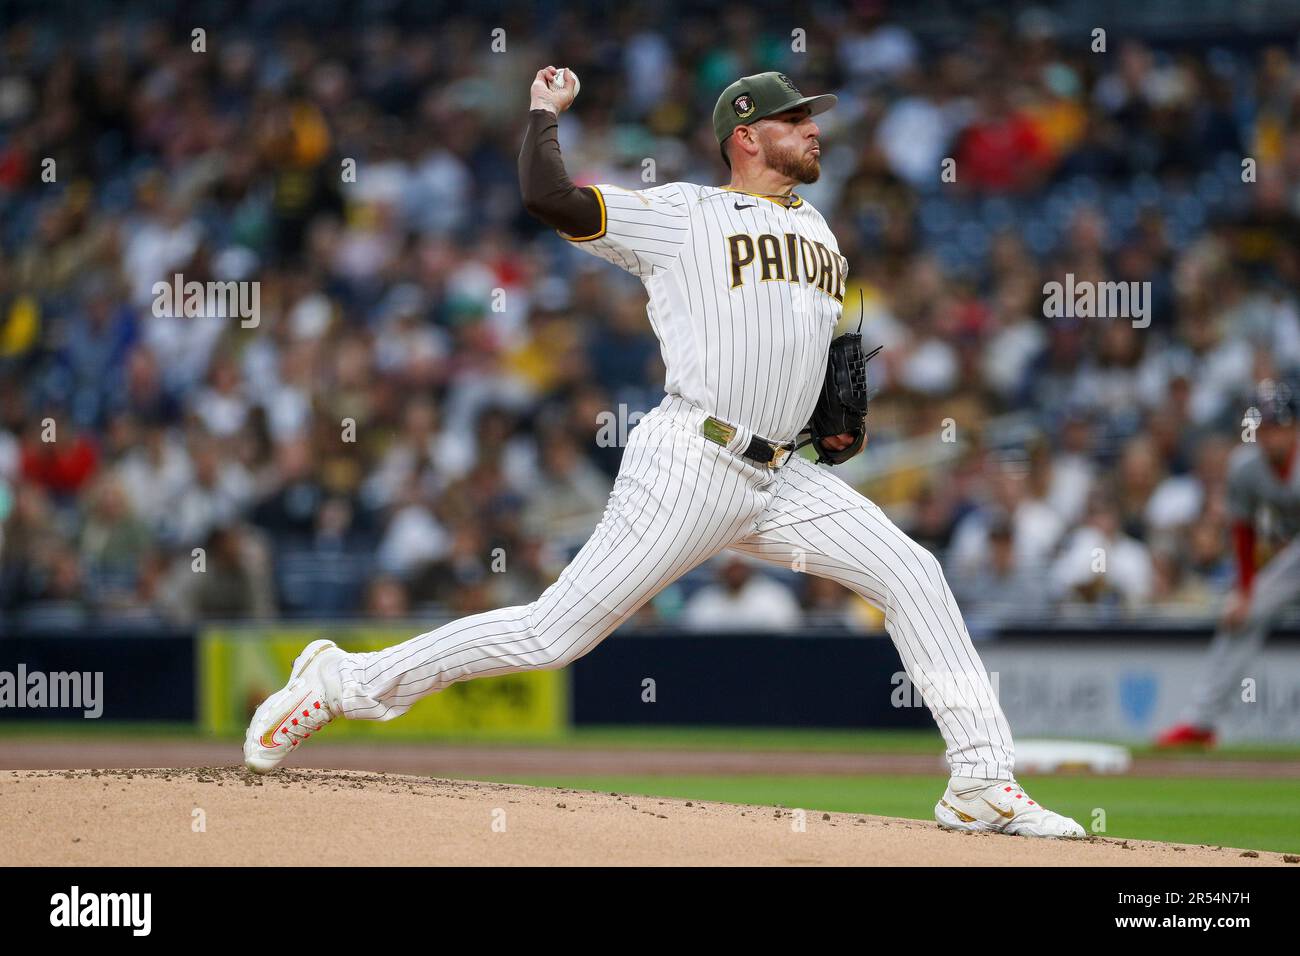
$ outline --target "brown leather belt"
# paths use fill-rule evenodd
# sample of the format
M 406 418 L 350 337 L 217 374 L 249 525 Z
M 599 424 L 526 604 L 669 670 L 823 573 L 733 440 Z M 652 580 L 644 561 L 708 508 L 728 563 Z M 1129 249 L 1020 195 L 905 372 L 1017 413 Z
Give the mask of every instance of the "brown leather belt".
M 795 448 L 794 443 L 778 443 L 754 436 L 745 450 L 740 453 L 742 457 L 773 469 L 781 467 Z M 713 416 L 709 416 L 701 423 L 700 432 L 707 439 L 725 447 L 730 443 L 736 432 L 735 426 Z

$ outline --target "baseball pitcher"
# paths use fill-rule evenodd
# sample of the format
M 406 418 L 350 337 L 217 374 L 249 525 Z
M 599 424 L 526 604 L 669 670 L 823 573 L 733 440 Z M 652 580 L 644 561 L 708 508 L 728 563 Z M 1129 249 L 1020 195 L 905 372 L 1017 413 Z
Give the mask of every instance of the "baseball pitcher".
M 547 67 L 536 74 L 518 171 L 525 206 L 573 245 L 641 278 L 648 293 L 647 314 L 666 364 L 665 399 L 632 430 L 605 513 L 591 537 L 551 586 L 534 603 L 469 616 L 376 653 L 347 654 L 328 641 L 312 642 L 295 662 L 288 685 L 259 706 L 246 733 L 245 762 L 256 772 L 267 772 L 333 718 L 392 720 L 421 698 L 455 682 L 537 668 L 561 668 L 589 652 L 665 586 L 726 549 L 833 579 L 882 609 L 893 644 L 944 735 L 952 778 L 934 813 L 944 827 L 1049 837 L 1084 837 L 1080 824 L 1035 804 L 1014 781 L 1012 736 L 936 558 L 902 533 L 879 508 L 821 465 L 843 463 L 866 444 L 866 356 L 856 335 L 833 336 L 841 315 L 848 264 L 823 216 L 793 190 L 820 177 L 820 133 L 814 117 L 835 105 L 835 95 L 803 96 L 787 76 L 772 72 L 741 78 L 723 90 L 713 112 L 714 131 L 732 178 L 726 187 L 673 183 L 640 190 L 572 184 L 565 171 L 557 138 L 558 116 L 573 103 L 578 83 L 572 72 Z M 801 438 L 819 453 L 816 465 L 793 453 Z
M 1156 741 L 1160 747 L 1211 746 L 1216 742 L 1216 726 L 1241 690 L 1241 682 L 1283 610 L 1300 597 L 1300 431 L 1295 394 L 1286 383 L 1265 383 L 1260 389 L 1254 406 L 1260 413 L 1254 441 L 1236 449 L 1229 463 L 1227 495 L 1238 573 L 1237 586 L 1229 597 L 1183 721 L 1161 734 Z M 1257 544 L 1281 543 L 1275 553 L 1257 570 Z

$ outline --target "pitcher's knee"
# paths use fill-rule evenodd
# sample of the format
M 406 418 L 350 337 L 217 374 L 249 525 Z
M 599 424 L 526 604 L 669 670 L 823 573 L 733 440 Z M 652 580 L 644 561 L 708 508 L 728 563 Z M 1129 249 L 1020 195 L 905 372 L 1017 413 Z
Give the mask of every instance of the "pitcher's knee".
M 595 629 L 571 626 L 566 628 L 555 628 L 542 632 L 539 637 L 543 649 L 538 657 L 537 669 L 554 670 L 563 669 L 596 647 L 614 628 Z
M 567 634 L 561 639 L 565 642 L 554 649 L 549 661 L 543 664 L 541 669 L 550 670 L 563 669 L 578 659 L 585 651 L 584 643 L 572 635 Z
M 538 650 L 538 669 L 560 669 L 569 665 L 595 646 L 617 626 L 617 621 L 600 620 L 592 621 L 589 616 L 555 615 L 552 608 L 549 616 L 538 600 L 527 608 L 528 635 Z
M 923 605 L 931 607 L 944 604 L 948 601 L 948 590 L 945 580 L 942 564 L 936 556 L 918 545 L 915 545 L 904 554 L 905 567 L 898 572 L 895 588 L 900 586 L 907 592 L 905 596 L 910 601 L 919 601 Z
M 913 544 L 908 553 L 908 561 L 920 580 L 941 588 L 944 583 L 944 574 L 942 565 L 938 558 L 931 552 L 919 545 Z

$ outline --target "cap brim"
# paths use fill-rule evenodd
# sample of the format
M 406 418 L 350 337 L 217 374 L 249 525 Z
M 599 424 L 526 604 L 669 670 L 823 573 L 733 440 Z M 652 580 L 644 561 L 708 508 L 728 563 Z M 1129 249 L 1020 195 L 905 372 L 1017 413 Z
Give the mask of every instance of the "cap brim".
M 809 105 L 811 110 L 811 115 L 817 115 L 827 111 L 834 107 L 838 101 L 838 97 L 834 94 L 821 94 L 816 96 L 806 97 L 799 101 L 796 105 Z
M 818 95 L 803 97 L 785 104 L 759 118 L 768 118 L 802 106 L 809 106 L 811 115 L 817 115 L 830 109 L 836 105 L 838 98 L 835 94 L 822 94 Z

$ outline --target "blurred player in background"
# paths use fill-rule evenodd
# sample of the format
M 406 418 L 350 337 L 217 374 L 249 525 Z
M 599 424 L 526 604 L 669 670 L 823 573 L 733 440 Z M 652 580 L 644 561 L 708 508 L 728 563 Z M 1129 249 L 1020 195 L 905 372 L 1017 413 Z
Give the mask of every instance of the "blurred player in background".
M 1259 413 L 1255 441 L 1235 451 L 1230 464 L 1227 495 L 1238 567 L 1237 587 L 1230 595 L 1217 632 L 1211 644 L 1185 720 L 1160 735 L 1157 742 L 1162 747 L 1213 745 L 1216 739 L 1216 727 L 1238 693 L 1251 661 L 1255 658 L 1285 607 L 1300 596 L 1300 444 L 1294 391 L 1284 383 L 1267 382 L 1261 386 L 1256 404 Z M 1282 541 L 1280 548 L 1257 569 L 1257 545 L 1268 546 Z

